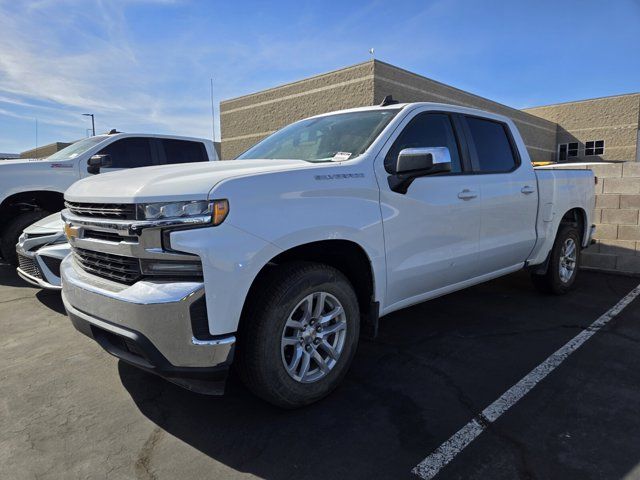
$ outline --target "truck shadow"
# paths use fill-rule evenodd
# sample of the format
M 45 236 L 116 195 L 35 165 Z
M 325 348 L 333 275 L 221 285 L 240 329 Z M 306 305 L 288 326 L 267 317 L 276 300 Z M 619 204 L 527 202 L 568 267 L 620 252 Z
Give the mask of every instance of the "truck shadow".
M 39 290 L 35 296 L 43 305 L 60 314 L 66 314 L 61 295 L 60 291 Z
M 578 291 L 563 297 L 541 296 L 531 289 L 527 275 L 517 274 L 395 313 L 383 318 L 378 339 L 361 341 L 354 363 L 343 384 L 323 401 L 303 409 L 292 411 L 280 410 L 254 397 L 232 375 L 225 396 L 216 398 L 195 394 L 120 361 L 119 368 L 120 379 L 143 415 L 167 432 L 218 462 L 236 470 L 271 479 L 300 478 L 411 478 L 410 469 L 534 367 L 614 304 L 636 284 L 636 280 L 590 273 L 583 275 Z M 517 470 L 528 468 L 519 445 L 506 442 L 500 455 Z M 621 476 L 628 471 L 629 465 L 620 465 Z

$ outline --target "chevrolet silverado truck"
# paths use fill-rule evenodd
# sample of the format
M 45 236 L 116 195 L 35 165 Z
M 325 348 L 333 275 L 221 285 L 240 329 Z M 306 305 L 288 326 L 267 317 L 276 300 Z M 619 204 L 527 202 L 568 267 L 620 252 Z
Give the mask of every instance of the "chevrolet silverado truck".
M 587 170 L 534 170 L 518 130 L 507 116 L 450 105 L 427 103 L 395 104 L 386 101 L 379 106 L 340 111 L 301 120 L 269 136 L 232 161 L 144 168 L 137 171 L 108 173 L 77 182 L 66 191 L 65 229 L 73 251 L 61 264 L 63 303 L 75 328 L 124 361 L 164 377 L 194 391 L 220 395 L 231 364 L 248 387 L 264 400 L 288 409 L 313 403 L 332 391 L 344 377 L 355 354 L 360 334 L 375 335 L 379 318 L 400 309 L 523 269 L 530 271 L 535 287 L 559 295 L 574 287 L 582 250 L 592 238 L 591 212 L 594 205 L 594 176 Z
M 212 140 L 164 135 L 123 133 L 113 131 L 109 134 L 99 135 L 80 140 L 44 159 L 29 159 L 0 161 L 0 254 L 7 261 L 17 266 L 16 245 L 25 228 L 37 221 L 64 208 L 63 192 L 77 180 L 101 172 L 152 165 L 214 160 L 218 159 Z M 34 277 L 30 283 L 36 283 L 42 278 Z M 27 269 L 37 268 L 37 264 L 30 265 Z

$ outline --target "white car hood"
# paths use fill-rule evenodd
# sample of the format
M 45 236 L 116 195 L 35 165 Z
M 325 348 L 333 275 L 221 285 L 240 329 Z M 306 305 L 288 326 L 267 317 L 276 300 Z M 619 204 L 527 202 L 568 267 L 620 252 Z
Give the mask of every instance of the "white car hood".
M 64 224 L 59 211 L 38 221 L 24 229 L 24 233 L 32 235 L 36 235 L 60 233 L 64 231 Z
M 313 168 L 314 164 L 299 160 L 232 160 L 230 161 L 204 162 L 146 167 L 101 174 L 84 179 L 73 184 L 65 193 L 65 199 L 74 202 L 117 203 L 137 203 L 159 201 L 172 201 L 205 199 L 214 186 L 224 180 L 234 177 L 302 168 Z

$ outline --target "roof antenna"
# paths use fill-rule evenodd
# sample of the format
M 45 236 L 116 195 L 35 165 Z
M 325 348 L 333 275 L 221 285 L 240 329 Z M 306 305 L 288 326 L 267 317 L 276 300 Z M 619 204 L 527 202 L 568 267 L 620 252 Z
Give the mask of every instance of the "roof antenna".
M 386 106 L 400 103 L 398 101 L 393 99 L 392 95 L 386 95 L 383 100 L 379 106 L 383 107 Z

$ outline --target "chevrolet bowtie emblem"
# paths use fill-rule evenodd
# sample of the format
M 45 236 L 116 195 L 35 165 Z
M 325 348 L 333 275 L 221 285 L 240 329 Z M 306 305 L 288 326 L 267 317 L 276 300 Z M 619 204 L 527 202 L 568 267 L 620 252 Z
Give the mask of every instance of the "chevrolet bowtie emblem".
M 73 239 L 78 238 L 80 233 L 80 227 L 74 226 L 68 223 L 65 223 L 64 231 L 67 238 L 70 242 Z

